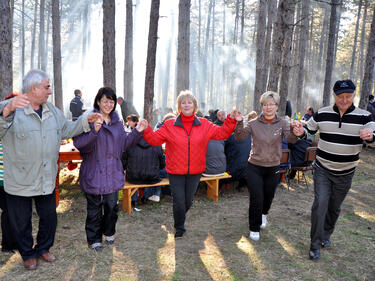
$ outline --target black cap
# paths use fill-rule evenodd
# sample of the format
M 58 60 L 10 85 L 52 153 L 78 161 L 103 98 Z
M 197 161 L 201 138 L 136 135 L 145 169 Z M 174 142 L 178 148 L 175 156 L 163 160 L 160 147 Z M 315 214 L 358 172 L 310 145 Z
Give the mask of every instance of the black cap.
M 333 89 L 334 93 L 337 95 L 344 93 L 354 93 L 356 87 L 352 81 L 353 80 L 340 80 L 335 82 Z

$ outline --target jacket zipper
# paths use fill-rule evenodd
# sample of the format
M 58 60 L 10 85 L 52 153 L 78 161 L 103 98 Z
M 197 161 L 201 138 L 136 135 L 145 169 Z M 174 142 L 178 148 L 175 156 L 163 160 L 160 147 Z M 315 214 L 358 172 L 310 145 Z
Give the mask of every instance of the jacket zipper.
M 185 132 L 187 133 L 188 139 L 188 169 L 187 174 L 189 174 L 190 170 L 190 135 L 185 127 L 184 128 Z M 192 129 L 191 127 L 190 134 Z

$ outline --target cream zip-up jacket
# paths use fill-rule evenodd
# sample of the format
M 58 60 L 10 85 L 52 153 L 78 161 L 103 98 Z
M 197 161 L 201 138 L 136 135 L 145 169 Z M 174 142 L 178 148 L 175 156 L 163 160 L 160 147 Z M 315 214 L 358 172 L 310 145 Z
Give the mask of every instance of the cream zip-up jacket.
M 34 196 L 52 194 L 55 187 L 55 183 L 57 172 L 57 163 L 60 145 L 61 140 L 69 138 L 90 130 L 86 114 L 82 115 L 77 121 L 73 122 L 66 119 L 61 111 L 51 103 L 48 102 L 42 105 L 42 118 L 34 111 L 30 105 L 23 109 L 18 109 L 4 119 L 2 115 L 3 109 L 10 100 L 7 100 L 0 103 L 0 137 L 3 143 L 4 157 L 4 187 L 6 192 L 13 195 L 24 196 Z
M 265 120 L 263 114 L 258 117 L 248 122 L 245 128 L 242 121 L 237 123 L 235 130 L 235 140 L 241 141 L 245 139 L 250 135 L 252 139 L 252 144 L 250 154 L 248 161 L 249 162 L 255 165 L 267 167 L 279 166 L 282 153 L 282 141 L 285 136 L 286 141 L 292 143 L 296 143 L 297 138 L 291 131 L 290 123 L 285 119 L 280 118 L 276 115 L 273 121 L 269 123 Z

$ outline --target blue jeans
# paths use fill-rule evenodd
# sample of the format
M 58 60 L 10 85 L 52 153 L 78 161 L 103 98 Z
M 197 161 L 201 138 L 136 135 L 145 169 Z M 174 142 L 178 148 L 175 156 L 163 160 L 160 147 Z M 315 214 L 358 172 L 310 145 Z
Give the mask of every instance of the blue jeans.
M 311 244 L 310 249 L 320 249 L 323 240 L 329 240 L 333 231 L 341 210 L 341 205 L 350 189 L 354 172 L 347 175 L 333 175 L 314 164 L 314 200 L 311 213 Z

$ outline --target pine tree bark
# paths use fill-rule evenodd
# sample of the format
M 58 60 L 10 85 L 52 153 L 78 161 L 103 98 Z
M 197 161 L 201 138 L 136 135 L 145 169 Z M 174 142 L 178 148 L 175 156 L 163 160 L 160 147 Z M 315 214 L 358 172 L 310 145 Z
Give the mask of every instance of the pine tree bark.
M 115 0 L 103 0 L 103 59 L 102 63 L 103 67 L 103 83 L 105 87 L 110 87 L 116 91 L 116 68 L 115 45 Z
M 350 72 L 350 79 L 354 80 L 354 72 L 355 64 L 356 52 L 358 35 L 360 19 L 361 12 L 362 6 L 362 0 L 359 0 L 357 17 L 356 24 L 354 39 L 352 54 Z
M 45 19 L 44 15 L 45 5 L 45 0 L 41 0 L 40 3 L 40 11 L 39 18 L 40 16 L 39 27 L 39 41 L 38 60 L 38 68 L 42 69 L 44 71 L 46 70 L 46 66 L 45 47 Z
M 215 52 L 215 0 L 213 0 L 212 15 L 212 31 L 211 54 L 211 69 L 210 88 L 210 103 L 213 104 L 214 98 L 214 70 Z
M 243 25 L 245 25 L 244 21 L 245 15 L 245 0 L 242 0 L 241 9 L 241 25 L 240 40 L 240 44 L 243 45 L 244 43 L 244 30 L 245 26 Z
M 53 64 L 54 82 L 55 100 L 55 104 L 59 109 L 63 111 L 63 101 L 62 82 L 61 59 L 61 29 L 60 24 L 61 26 L 60 19 L 60 0 L 52 0 L 52 27 L 53 49 Z
M 12 16 L 11 1 L 7 0 L 2 0 L 0 3 L 0 59 L 0 99 L 3 100 L 8 94 L 12 93 L 13 87 L 13 79 L 12 56 L 12 48 L 13 46 L 12 41 L 13 33 L 12 35 L 13 21 Z
M 22 5 L 21 27 L 21 77 L 23 78 L 25 74 L 25 0 L 22 0 Z
M 304 88 L 305 62 L 306 46 L 307 38 L 309 27 L 309 18 L 310 4 L 310 0 L 306 0 L 302 2 L 302 19 L 301 23 L 302 25 L 300 30 L 299 57 L 298 71 L 297 88 L 297 92 L 296 90 L 297 98 L 297 110 L 301 110 L 301 102 L 303 94 Z
M 323 106 L 327 106 L 330 104 L 331 90 L 331 82 L 332 78 L 333 66 L 334 62 L 333 61 L 335 49 L 336 28 L 337 20 L 337 8 L 340 4 L 340 0 L 331 0 L 331 10 L 330 19 L 329 32 L 326 63 L 326 69 L 324 82 L 323 99 Z
M 124 73 L 124 98 L 131 103 L 133 103 L 133 7 L 132 0 L 126 0 L 126 23 L 125 46 L 125 50 Z
M 177 95 L 183 90 L 189 89 L 189 67 L 190 43 L 190 10 L 191 0 L 179 0 L 179 7 L 178 40 L 177 63 Z
M 256 73 L 254 91 L 254 103 L 253 101 L 255 111 L 260 112 L 261 110 L 259 102 L 260 97 L 263 92 L 262 86 L 264 77 L 263 73 L 265 72 L 264 65 L 265 38 L 266 24 L 266 0 L 259 0 L 259 8 L 257 28 L 256 51 Z
M 49 43 L 49 38 L 51 22 L 51 2 L 48 1 L 50 0 L 47 0 L 46 6 L 47 12 L 47 27 L 45 37 L 45 46 L 44 50 L 45 66 L 45 71 L 48 72 L 48 65 L 47 58 L 48 60 L 48 55 L 49 47 L 48 49 Z
M 374 8 L 373 15 L 368 43 L 367 52 L 365 63 L 365 71 L 362 84 L 361 91 L 359 107 L 365 109 L 367 104 L 368 98 L 372 91 L 373 78 L 374 74 L 375 54 L 375 10 Z
M 154 96 L 154 79 L 155 67 L 157 44 L 157 37 L 159 14 L 160 0 L 151 0 L 151 7 L 149 27 L 148 42 L 147 58 L 146 65 L 145 88 L 144 97 L 144 117 L 151 125 L 152 121 L 153 100 Z
M 284 23 L 282 31 L 285 35 L 282 53 L 282 66 L 280 80 L 279 92 L 280 98 L 280 102 L 278 110 L 280 116 L 284 116 L 286 111 L 286 105 L 288 97 L 289 89 L 289 80 L 291 65 L 292 44 L 294 20 L 294 16 L 296 3 L 294 0 L 291 0 L 284 3 L 285 6 L 283 15 Z
M 317 69 L 316 76 L 318 77 L 322 68 L 322 61 L 324 57 L 324 47 L 327 42 L 326 37 L 327 39 L 327 32 L 329 20 L 329 8 L 327 7 L 326 6 L 324 10 L 325 10 L 323 23 L 322 30 L 320 38 L 319 47 L 319 53 L 317 63 Z
M 357 73 L 360 75 L 356 77 L 360 79 L 361 86 L 362 84 L 363 74 L 364 50 L 365 40 L 366 28 L 367 12 L 368 4 L 368 0 L 365 0 L 364 6 L 364 10 L 362 22 L 361 33 L 360 41 L 359 60 Z M 357 86 L 358 84 L 358 79 L 357 81 Z

